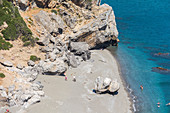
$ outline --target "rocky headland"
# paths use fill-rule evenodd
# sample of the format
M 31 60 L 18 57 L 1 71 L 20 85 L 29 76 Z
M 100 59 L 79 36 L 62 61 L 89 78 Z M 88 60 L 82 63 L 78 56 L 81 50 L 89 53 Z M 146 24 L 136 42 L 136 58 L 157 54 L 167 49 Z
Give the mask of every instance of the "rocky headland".
M 100 5 L 100 0 L 14 0 L 12 1 L 0 0 L 0 13 L 4 14 L 7 13 L 12 19 L 15 23 L 15 18 L 20 18 L 22 25 L 14 23 L 14 24 L 9 23 L 12 21 L 5 21 L 4 17 L 0 22 L 0 73 L 2 77 L 0 79 L 0 106 L 20 106 L 26 108 L 31 105 L 41 101 L 41 98 L 46 95 L 43 90 L 43 86 L 40 81 L 36 80 L 39 75 L 46 75 L 52 76 L 56 75 L 60 76 L 64 76 L 64 73 L 70 68 L 77 68 L 81 63 L 90 59 L 91 57 L 91 50 L 105 48 L 111 45 L 113 46 L 117 46 L 118 38 L 118 33 L 115 20 L 115 16 L 113 10 L 109 5 L 105 4 Z M 14 35 L 9 35 L 10 31 L 13 34 L 11 25 L 15 26 L 16 35 L 14 38 Z M 14 14 L 17 13 L 17 9 L 19 9 L 19 14 Z

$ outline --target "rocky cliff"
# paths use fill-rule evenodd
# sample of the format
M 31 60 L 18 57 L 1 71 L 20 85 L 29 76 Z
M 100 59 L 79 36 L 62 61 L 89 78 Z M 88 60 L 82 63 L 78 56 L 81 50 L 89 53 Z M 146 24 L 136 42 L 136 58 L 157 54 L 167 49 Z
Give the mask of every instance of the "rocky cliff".
M 31 16 L 31 17 L 26 18 L 30 25 L 27 25 L 37 30 L 32 30 L 32 31 L 36 36 L 40 38 L 40 40 L 47 37 L 52 37 L 63 39 L 66 41 L 81 42 L 87 42 L 91 48 L 106 46 L 106 47 L 110 44 L 116 45 L 117 35 L 118 37 L 118 32 L 116 26 L 115 18 L 114 13 L 112 9 L 109 5 L 105 4 L 99 6 L 95 5 L 98 4 L 94 1 L 86 0 L 88 1 L 81 2 L 81 0 L 78 3 L 76 0 L 68 1 L 61 0 L 56 1 L 52 0 L 46 0 L 32 1 L 31 4 L 34 4 L 31 8 L 28 2 L 24 5 L 25 9 L 22 8 L 21 3 L 23 4 L 23 1 L 28 1 L 26 0 L 22 0 L 18 3 L 20 7 L 20 8 L 24 10 L 27 10 L 27 13 L 32 11 L 32 13 L 35 7 L 46 7 L 47 11 L 38 11 L 32 15 Z M 87 2 L 87 5 L 79 5 L 82 4 L 86 4 Z M 81 6 L 87 6 L 85 7 L 79 7 Z M 40 3 L 41 1 L 41 5 L 39 5 Z
M 118 33 L 116 26 L 115 17 L 112 7 L 106 4 L 100 5 L 100 0 L 35 0 L 13 0 L 13 5 L 17 6 L 20 10 L 20 13 L 28 27 L 31 31 L 34 38 L 37 44 L 33 47 L 20 49 L 23 47 L 12 42 L 10 42 L 15 46 L 8 51 L 0 51 L 2 55 L 0 58 L 0 71 L 8 73 L 14 72 L 19 78 L 15 76 L 12 80 L 12 84 L 5 87 L 11 90 L 10 92 L 2 87 L 0 91 L 2 97 L 7 98 L 10 106 L 18 105 L 22 105 L 25 107 L 40 101 L 40 97 L 44 95 L 42 89 L 43 87 L 40 82 L 33 82 L 39 74 L 54 75 L 62 75 L 66 71 L 69 66 L 76 68 L 81 62 L 90 59 L 91 54 L 89 50 L 91 49 L 108 47 L 110 44 L 117 45 L 117 41 Z M 26 56 L 33 54 L 37 54 L 38 60 L 34 60 Z M 25 86 L 30 86 L 25 88 L 24 85 L 20 85 L 20 89 L 16 88 L 19 83 L 25 84 Z M 22 54 L 27 58 L 23 60 Z

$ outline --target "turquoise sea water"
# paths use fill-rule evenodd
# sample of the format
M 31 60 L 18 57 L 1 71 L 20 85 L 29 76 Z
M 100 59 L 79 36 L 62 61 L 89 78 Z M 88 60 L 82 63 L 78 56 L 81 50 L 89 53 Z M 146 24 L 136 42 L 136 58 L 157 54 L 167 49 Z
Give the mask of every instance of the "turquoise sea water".
M 170 71 L 162 71 L 152 68 L 155 67 L 161 67 L 165 68 L 170 69 L 170 0 L 102 0 L 102 3 L 106 3 L 112 6 L 116 16 L 116 20 L 118 28 L 120 42 L 118 48 L 112 48 L 112 52 L 117 58 L 120 64 L 121 68 L 122 75 L 130 89 L 131 96 L 135 105 L 135 109 L 134 110 L 138 113 L 170 113 L 170 106 L 168 107 L 164 104 L 170 102 Z M 140 89 L 140 85 L 143 85 L 144 89 L 142 92 Z M 160 108 L 157 107 L 157 102 L 160 102 Z M 162 52 L 164 54 L 158 54 Z

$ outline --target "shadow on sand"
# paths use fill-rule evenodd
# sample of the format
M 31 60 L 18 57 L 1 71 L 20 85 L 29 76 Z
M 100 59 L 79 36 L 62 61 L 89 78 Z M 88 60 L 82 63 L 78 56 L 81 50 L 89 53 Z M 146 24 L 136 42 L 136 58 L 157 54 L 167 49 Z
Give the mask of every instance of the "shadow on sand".
M 60 74 L 53 73 L 51 72 L 45 72 L 47 73 L 43 73 L 43 75 L 56 76 L 56 75 L 59 76 L 65 76 L 64 73 Z
M 112 92 L 111 92 L 108 90 L 104 92 L 98 92 L 95 90 L 93 90 L 94 93 L 102 95 L 103 94 L 109 94 L 113 96 L 118 94 L 118 91 Z

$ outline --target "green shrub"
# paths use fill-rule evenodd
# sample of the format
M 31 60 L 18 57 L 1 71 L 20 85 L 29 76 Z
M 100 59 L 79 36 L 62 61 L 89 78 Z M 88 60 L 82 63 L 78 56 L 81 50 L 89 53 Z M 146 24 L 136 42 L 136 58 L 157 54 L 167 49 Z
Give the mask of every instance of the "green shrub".
M 0 35 L 0 50 L 10 50 L 8 49 L 14 46 L 8 42 L 6 42 Z
M 37 37 L 34 39 L 37 41 L 40 39 Z
M 32 33 L 30 29 L 27 26 L 23 19 L 20 15 L 17 7 L 14 7 L 11 2 L 6 1 L 8 0 L 3 0 L 3 2 L 4 3 L 0 4 L 0 25 L 2 25 L 4 21 L 8 24 L 8 27 L 4 30 L 2 31 L 3 37 L 4 35 L 5 40 L 14 40 L 18 38 L 18 37 L 22 37 L 21 38 L 23 42 L 30 41 L 31 44 L 29 45 L 34 45 L 35 42 L 33 36 L 32 38 Z
M 35 61 L 33 62 L 41 60 L 41 58 L 39 58 L 36 56 L 35 55 L 31 55 L 30 58 L 30 60 Z
M 61 5 L 59 5 L 55 7 L 58 9 Z
M 57 11 L 53 9 L 53 10 L 50 11 L 54 13 L 57 15 Z
M 25 42 L 24 42 L 23 46 L 27 46 L 31 45 L 31 42 L 29 41 Z
M 0 73 L 0 78 L 4 78 L 6 76 L 2 73 Z
M 92 0 L 87 0 L 88 2 L 92 2 Z

